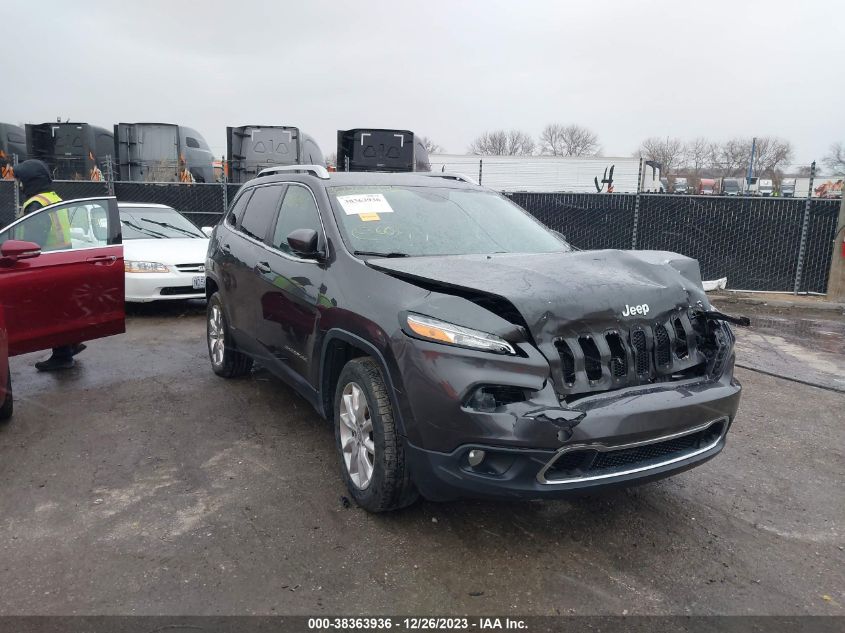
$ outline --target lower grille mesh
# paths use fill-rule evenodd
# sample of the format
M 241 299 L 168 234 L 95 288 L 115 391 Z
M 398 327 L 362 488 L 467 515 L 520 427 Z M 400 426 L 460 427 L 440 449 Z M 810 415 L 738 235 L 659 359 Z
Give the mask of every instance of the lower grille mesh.
M 587 448 L 576 450 L 562 454 L 545 473 L 545 478 L 550 481 L 605 475 L 653 465 L 657 465 L 675 458 L 679 458 L 711 445 L 724 433 L 726 421 L 719 421 L 702 430 L 686 435 L 648 444 L 615 450 L 601 451 Z

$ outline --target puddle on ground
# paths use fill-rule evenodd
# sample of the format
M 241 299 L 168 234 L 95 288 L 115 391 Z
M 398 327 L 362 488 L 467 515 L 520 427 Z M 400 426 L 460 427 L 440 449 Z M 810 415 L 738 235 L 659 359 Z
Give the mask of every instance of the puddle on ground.
M 761 334 L 768 334 L 781 337 L 795 344 L 818 351 L 834 354 L 845 354 L 845 319 L 818 319 L 751 316 L 751 330 Z

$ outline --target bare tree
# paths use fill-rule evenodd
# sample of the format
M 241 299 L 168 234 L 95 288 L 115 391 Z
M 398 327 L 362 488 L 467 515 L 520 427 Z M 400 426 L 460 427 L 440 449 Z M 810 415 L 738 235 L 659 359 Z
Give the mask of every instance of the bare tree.
M 517 130 L 498 130 L 485 133 L 475 139 L 470 146 L 468 151 L 473 154 L 486 155 L 530 155 L 534 153 L 535 144 L 530 134 Z
M 789 163 L 793 155 L 793 150 L 790 142 L 776 137 L 757 137 L 754 161 L 754 168 L 755 174 L 772 178 L 777 178 L 781 168 Z
M 840 142 L 836 142 L 830 146 L 829 152 L 823 159 L 823 163 L 832 171 L 834 176 L 845 176 L 845 146 Z
M 426 136 L 422 136 L 420 140 L 426 149 L 429 154 L 441 153 L 445 153 L 445 148 L 436 143 L 430 138 Z
M 691 176 L 698 180 L 702 176 L 702 172 L 710 171 L 713 165 L 713 153 L 714 143 L 703 137 L 699 137 L 687 143 L 685 148 L 684 165 Z
M 670 138 L 650 137 L 643 141 L 637 153 L 648 160 L 656 161 L 662 165 L 661 174 L 668 175 L 674 173 L 674 171 L 683 166 L 686 148 L 685 144 L 680 138 Z
M 722 143 L 714 143 L 711 149 L 711 166 L 719 177 L 734 177 L 742 175 L 747 168 L 750 155 L 751 142 L 747 139 L 735 138 Z
M 543 130 L 540 136 L 540 148 L 542 153 L 557 156 L 596 156 L 600 150 L 597 135 L 587 128 L 577 125 L 564 126 L 560 124 L 549 124 Z

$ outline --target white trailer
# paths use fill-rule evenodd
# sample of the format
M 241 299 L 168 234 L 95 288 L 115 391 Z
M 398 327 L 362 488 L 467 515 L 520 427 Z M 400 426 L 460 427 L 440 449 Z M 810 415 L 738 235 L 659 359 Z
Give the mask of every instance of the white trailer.
M 816 176 L 813 181 L 813 186 L 812 197 L 840 197 L 842 189 L 842 178 L 838 177 Z M 800 177 L 795 179 L 795 197 L 807 197 L 809 188 L 810 179 L 807 177 Z M 838 190 L 840 192 L 838 196 L 834 193 Z
M 637 179 L 641 166 L 641 159 L 628 157 L 485 156 L 449 154 L 434 154 L 430 156 L 431 171 L 443 171 L 463 174 L 481 182 L 484 186 L 498 191 L 563 192 L 591 193 L 604 192 L 632 193 L 637 191 Z M 646 192 L 659 192 L 663 190 L 660 165 L 643 159 L 639 190 Z

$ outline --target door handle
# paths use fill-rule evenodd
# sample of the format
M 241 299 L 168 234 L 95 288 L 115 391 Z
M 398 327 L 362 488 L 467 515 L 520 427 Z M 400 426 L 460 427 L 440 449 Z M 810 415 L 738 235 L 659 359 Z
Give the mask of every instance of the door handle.
M 100 263 L 111 263 L 116 261 L 117 257 L 113 255 L 101 255 L 99 256 L 95 256 L 87 258 L 86 262 L 95 264 Z
M 270 265 L 266 262 L 258 262 L 255 267 L 257 271 L 267 274 L 272 272 Z

